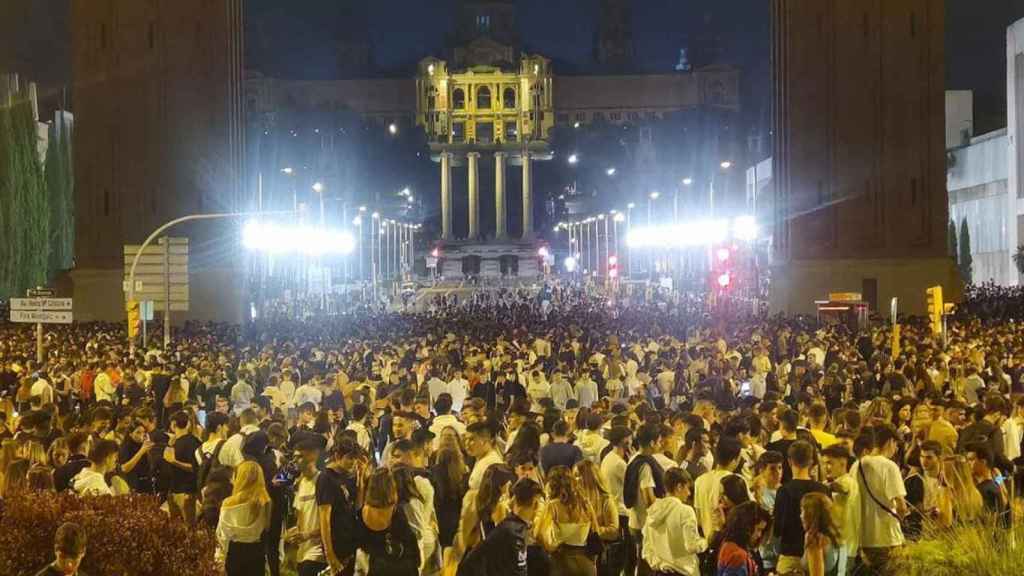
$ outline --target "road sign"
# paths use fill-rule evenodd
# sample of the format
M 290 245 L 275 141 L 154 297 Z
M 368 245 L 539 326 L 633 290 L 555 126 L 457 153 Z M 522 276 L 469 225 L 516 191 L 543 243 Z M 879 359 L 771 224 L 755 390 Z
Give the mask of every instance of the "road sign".
M 10 308 L 13 310 L 36 310 L 59 311 L 68 311 L 72 310 L 72 298 L 10 298 Z
M 28 297 L 37 298 L 42 298 L 51 297 L 55 296 L 55 292 L 53 289 L 41 287 L 38 287 L 34 289 L 30 289 L 26 292 Z
M 154 317 L 154 301 L 152 300 L 140 301 L 140 311 L 141 319 L 145 321 L 153 321 Z
M 59 324 L 70 324 L 73 320 L 73 313 L 69 311 L 28 310 L 13 310 L 12 308 L 10 318 L 11 322 L 20 323 Z

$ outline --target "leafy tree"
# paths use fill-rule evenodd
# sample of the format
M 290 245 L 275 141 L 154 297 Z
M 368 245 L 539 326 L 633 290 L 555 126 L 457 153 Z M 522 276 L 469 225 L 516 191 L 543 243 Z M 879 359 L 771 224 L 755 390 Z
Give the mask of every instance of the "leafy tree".
M 971 252 L 970 231 L 965 217 L 961 220 L 959 246 L 959 254 L 958 263 L 961 275 L 966 284 L 972 284 L 972 274 L 973 262 Z
M 948 255 L 956 261 L 958 257 L 957 238 L 957 231 L 955 222 L 951 219 L 950 219 L 948 227 Z

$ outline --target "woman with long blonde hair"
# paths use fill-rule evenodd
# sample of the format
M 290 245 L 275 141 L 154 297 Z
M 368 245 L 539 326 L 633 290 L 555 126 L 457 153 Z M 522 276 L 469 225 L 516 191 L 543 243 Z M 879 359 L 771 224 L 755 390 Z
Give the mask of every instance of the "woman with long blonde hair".
M 233 494 L 222 502 L 216 534 L 218 542 L 218 556 L 224 558 L 227 576 L 240 576 L 263 573 L 265 561 L 265 552 L 261 537 L 269 526 L 270 512 L 270 497 L 267 491 L 262 470 L 258 463 L 251 461 L 244 461 L 236 468 L 233 480 Z
M 940 505 L 940 521 L 947 526 L 956 523 L 970 523 L 979 519 L 984 508 L 983 500 L 973 480 L 973 476 L 970 465 L 962 455 L 943 459 L 942 482 L 946 489 L 946 494 Z
M 587 541 L 591 532 L 597 532 L 598 522 L 588 500 L 583 494 L 579 482 L 570 469 L 564 466 L 555 466 L 548 471 L 547 480 L 548 503 L 536 527 L 536 538 L 552 555 L 552 573 L 567 576 L 596 576 L 596 565 L 594 559 L 587 554 Z

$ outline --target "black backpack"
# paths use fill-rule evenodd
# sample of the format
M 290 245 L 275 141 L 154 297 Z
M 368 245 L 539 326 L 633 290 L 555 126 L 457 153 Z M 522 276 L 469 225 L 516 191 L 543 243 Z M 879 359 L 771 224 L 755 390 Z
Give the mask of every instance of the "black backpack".
M 197 475 L 197 490 L 201 495 L 203 489 L 206 485 L 211 473 L 226 467 L 220 464 L 219 457 L 222 449 L 227 440 L 222 438 L 218 443 L 210 455 L 203 454 Z

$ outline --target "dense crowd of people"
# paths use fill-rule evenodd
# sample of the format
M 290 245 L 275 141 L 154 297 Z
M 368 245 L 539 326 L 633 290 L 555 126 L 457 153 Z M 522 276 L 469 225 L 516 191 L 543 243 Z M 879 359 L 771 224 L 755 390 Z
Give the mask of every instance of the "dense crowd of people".
M 277 574 L 294 563 L 299 575 L 713 575 L 717 576 L 886 574 L 905 543 L 942 529 L 973 524 L 1007 527 L 1012 520 L 1024 425 L 1024 332 L 1020 324 L 961 315 L 943 340 L 922 324 L 904 324 L 898 356 L 891 355 L 889 325 L 880 322 L 863 331 L 780 317 L 705 314 L 696 307 L 616 303 L 574 289 L 553 286 L 534 294 L 515 292 L 439 302 L 425 312 L 398 314 L 366 309 L 325 319 L 266 320 L 244 327 L 198 323 L 179 330 L 167 351 L 154 347 L 129 352 L 121 325 L 79 324 L 47 332 L 43 363 L 36 362 L 34 333 L 13 325 L 0 326 L 0 498 L 15 498 L 24 490 L 72 491 L 83 496 L 157 495 L 170 517 L 214 534 L 227 575 Z M 73 574 L 87 549 L 80 527 L 69 525 L 58 531 L 57 560 L 40 574 Z

